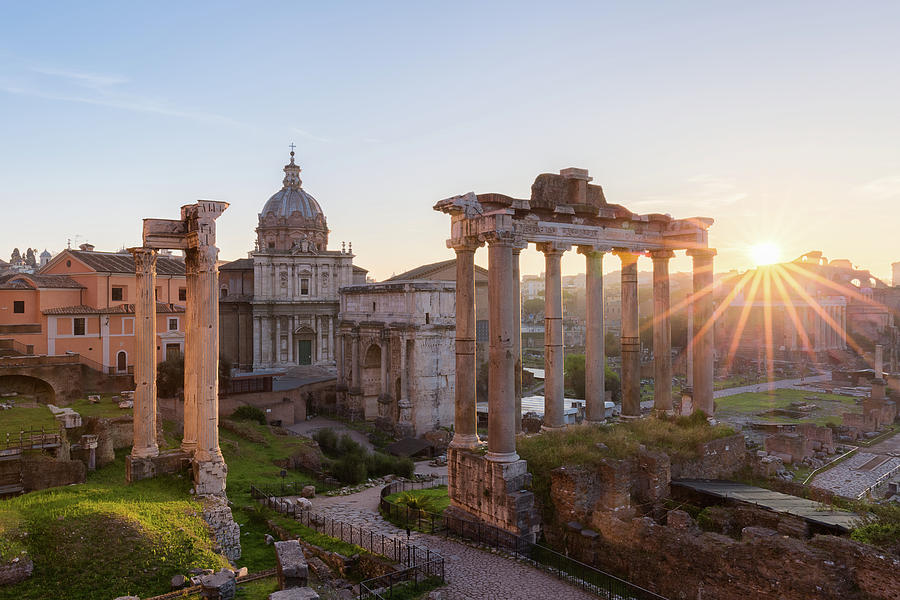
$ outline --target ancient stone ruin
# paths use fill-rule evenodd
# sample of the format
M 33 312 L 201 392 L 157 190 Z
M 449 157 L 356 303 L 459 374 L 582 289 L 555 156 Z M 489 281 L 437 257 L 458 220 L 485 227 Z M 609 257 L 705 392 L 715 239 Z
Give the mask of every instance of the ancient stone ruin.
M 591 184 L 587 170 L 569 167 L 556 174 L 540 174 L 535 180 L 530 199 L 518 199 L 495 193 L 461 195 L 438 202 L 433 209 L 451 216 L 451 236 L 447 243 L 457 254 L 455 433 L 448 455 L 452 515 L 479 520 L 533 540 L 539 528 L 532 494 L 524 490 L 530 477 L 515 448 L 521 420 L 521 360 L 519 254 L 531 242 L 545 255 L 545 428 L 564 428 L 562 303 L 560 261 L 563 253 L 575 248 L 585 256 L 587 277 L 586 420 L 596 422 L 604 420 L 604 348 L 602 258 L 609 251 L 621 259 L 623 417 L 640 417 L 640 355 L 637 280 L 637 260 L 642 254 L 653 258 L 655 376 L 658 382 L 672 380 L 668 263 L 676 250 L 685 250 L 694 260 L 694 292 L 691 305 L 693 328 L 691 335 L 692 410 L 713 414 L 713 356 L 712 301 L 714 249 L 708 247 L 707 231 L 714 220 L 701 217 L 679 220 L 663 214 L 638 215 L 621 206 L 607 203 L 601 186 Z M 488 439 L 486 456 L 476 452 L 480 444 L 476 427 L 475 306 L 474 258 L 477 248 L 488 245 L 490 313 Z M 670 386 L 658 386 L 654 409 L 669 413 L 673 410 Z
M 143 246 L 129 249 L 134 256 L 136 271 L 135 331 L 136 343 L 134 410 L 134 446 L 125 464 L 128 482 L 152 477 L 159 473 L 177 471 L 185 461 L 190 461 L 193 471 L 195 490 L 198 495 L 225 495 L 227 468 L 218 444 L 218 363 L 219 351 L 218 328 L 218 249 L 215 245 L 215 221 L 229 205 L 224 202 L 202 200 L 182 207 L 180 220 L 144 219 Z M 185 255 L 187 290 L 186 302 L 184 435 L 180 451 L 160 453 L 157 442 L 156 337 L 156 312 L 155 289 L 157 252 L 161 249 L 180 249 Z

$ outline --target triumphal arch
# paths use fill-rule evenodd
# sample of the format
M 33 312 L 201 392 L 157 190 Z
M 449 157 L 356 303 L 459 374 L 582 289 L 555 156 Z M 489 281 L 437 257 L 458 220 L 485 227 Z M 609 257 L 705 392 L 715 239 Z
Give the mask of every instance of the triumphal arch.
M 515 449 L 520 420 L 521 364 L 519 253 L 532 242 L 545 256 L 545 429 L 564 428 L 562 299 L 560 263 L 563 253 L 575 249 L 585 257 L 587 304 L 586 359 L 586 420 L 597 422 L 604 419 L 603 254 L 612 253 L 621 260 L 623 418 L 640 417 L 640 352 L 637 267 L 639 256 L 650 256 L 653 264 L 653 348 L 656 381 L 672 381 L 668 263 L 675 251 L 684 250 L 693 258 L 692 332 L 692 408 L 713 414 L 713 330 L 711 324 L 714 250 L 708 247 L 707 231 L 714 221 L 708 218 L 675 219 L 665 214 L 635 214 L 620 205 L 608 203 L 600 186 L 592 184 L 587 170 L 567 167 L 558 174 L 541 174 L 534 180 L 528 200 L 495 193 L 469 193 L 440 201 L 433 208 L 451 216 L 451 236 L 447 243 L 457 254 L 455 432 L 448 455 L 452 515 L 497 526 L 513 535 L 533 539 L 540 529 L 532 494 L 526 489 L 530 476 Z M 487 244 L 489 269 L 489 367 L 488 434 L 486 453 L 482 453 L 476 426 L 475 299 L 474 260 L 476 249 Z M 672 412 L 670 384 L 656 386 L 655 410 Z
M 218 275 L 215 221 L 229 205 L 224 202 L 202 200 L 181 208 L 181 218 L 176 220 L 145 219 L 143 225 L 143 246 L 129 249 L 134 257 L 136 276 L 135 327 L 136 344 L 134 408 L 134 438 L 132 452 L 126 462 L 126 474 L 129 481 L 152 477 L 158 473 L 178 470 L 182 462 L 189 460 L 192 466 L 195 492 L 199 495 L 224 495 L 227 469 L 218 442 L 218 365 L 219 358 Z M 156 334 L 156 312 L 155 289 L 157 252 L 161 249 L 178 249 L 184 251 L 186 274 L 186 308 L 184 410 L 184 433 L 180 451 L 160 453 L 157 443 Z

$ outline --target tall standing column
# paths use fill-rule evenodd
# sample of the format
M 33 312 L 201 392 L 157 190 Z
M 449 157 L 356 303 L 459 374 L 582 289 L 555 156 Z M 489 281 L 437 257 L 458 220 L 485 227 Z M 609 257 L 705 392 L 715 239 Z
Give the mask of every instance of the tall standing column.
M 621 274 L 622 328 L 621 337 L 622 386 L 623 393 L 622 406 L 622 417 L 640 417 L 640 347 L 639 326 L 637 254 L 627 250 L 617 250 L 616 253 L 622 262 Z
M 653 305 L 654 309 L 653 330 L 654 382 L 654 410 L 669 413 L 673 410 L 671 390 L 672 378 L 671 350 L 670 299 L 669 268 L 669 261 L 675 254 L 670 250 L 659 250 L 651 252 L 653 264 Z
M 360 340 L 359 329 L 355 328 L 352 333 L 351 350 L 351 380 L 349 393 L 351 398 L 349 405 L 349 416 L 351 420 L 358 419 L 362 414 L 362 385 L 360 373 Z
M 520 255 L 523 248 L 516 246 L 512 251 L 513 295 L 511 299 L 514 313 L 514 319 L 513 338 L 515 363 L 514 372 L 515 398 L 515 434 L 521 433 L 522 413 L 522 358 L 521 335 L 521 302 L 520 279 Z
M 455 245 L 456 257 L 456 317 L 455 364 L 456 368 L 454 434 L 450 446 L 457 448 L 473 448 L 478 447 L 476 403 L 476 353 L 475 271 L 474 258 L 478 245 L 474 243 Z
M 586 263 L 586 330 L 585 353 L 585 390 L 586 410 L 585 419 L 589 422 L 602 422 L 605 418 L 605 351 L 603 301 L 603 282 L 602 267 L 603 253 L 590 246 L 580 246 L 578 252 L 585 255 Z
M 197 354 L 198 376 L 198 444 L 195 456 L 197 461 L 202 462 L 224 463 L 218 441 L 218 371 L 219 351 L 218 328 L 218 272 L 217 265 L 218 249 L 211 245 L 203 245 L 198 250 L 197 303 L 199 317 L 193 331 L 199 339 L 199 350 Z M 224 490 L 224 476 L 221 483 Z
M 274 362 L 276 365 L 283 363 L 282 346 L 282 341 L 281 326 L 282 318 L 279 316 L 275 316 L 275 328 L 276 332 L 275 339 L 275 357 Z
M 336 337 L 336 348 L 337 356 L 336 360 L 337 374 L 337 388 L 339 392 L 346 390 L 346 377 L 344 359 L 344 336 L 341 332 Z
M 197 248 L 185 249 L 186 293 L 186 308 L 184 369 L 184 400 L 183 437 L 181 448 L 184 452 L 193 453 L 197 446 L 198 436 L 198 368 L 201 339 L 196 325 L 199 318 L 198 305 L 198 278 L 199 262 Z
M 710 321 L 713 313 L 713 258 L 716 253 L 715 249 L 706 248 L 689 250 L 687 254 L 693 258 L 693 280 L 694 292 L 691 304 L 693 316 L 693 330 L 689 333 L 693 339 L 693 411 L 701 410 L 708 416 L 712 416 L 714 411 L 713 388 L 714 355 L 713 340 L 713 325 Z
M 157 395 L 156 384 L 157 372 L 156 349 L 156 315 L 155 292 L 157 250 L 142 247 L 128 249 L 134 257 L 136 280 L 135 315 L 135 350 L 134 373 L 135 383 L 133 421 L 133 445 L 131 458 L 150 458 L 158 455 L 156 427 L 156 407 Z
M 515 393 L 513 343 L 513 312 L 510 302 L 513 287 L 512 262 L 513 237 L 494 233 L 489 239 L 489 296 L 490 318 L 489 369 L 488 450 L 486 459 L 497 462 L 512 462 L 517 460 L 514 418 L 515 406 Z
M 565 427 L 564 406 L 564 359 L 561 276 L 561 259 L 564 249 L 553 244 L 544 243 L 538 245 L 538 249 L 545 254 L 545 352 L 544 363 L 545 375 L 544 398 L 544 421 L 543 428 L 548 429 Z
M 382 338 L 380 350 L 381 354 L 380 359 L 380 371 L 381 387 L 380 392 L 382 400 L 389 400 L 390 394 L 388 371 L 389 348 L 387 335 Z

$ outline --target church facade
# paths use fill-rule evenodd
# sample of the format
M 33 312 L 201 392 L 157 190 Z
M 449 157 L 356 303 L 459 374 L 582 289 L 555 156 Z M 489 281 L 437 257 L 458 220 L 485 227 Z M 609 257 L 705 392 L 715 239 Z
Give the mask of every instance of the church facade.
M 353 265 L 354 256 L 351 249 L 329 250 L 327 220 L 319 204 L 302 186 L 300 170 L 291 151 L 290 163 L 284 166 L 283 187 L 268 199 L 258 217 L 256 248 L 248 257 L 220 266 L 220 352 L 242 371 L 277 368 L 299 365 L 336 366 L 335 344 L 340 306 L 339 288 L 366 282 L 366 270 Z

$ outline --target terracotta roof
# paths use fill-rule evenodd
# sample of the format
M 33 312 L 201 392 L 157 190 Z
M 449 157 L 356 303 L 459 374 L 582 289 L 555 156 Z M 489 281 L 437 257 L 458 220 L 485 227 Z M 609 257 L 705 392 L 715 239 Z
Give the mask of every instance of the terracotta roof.
M 250 258 L 242 258 L 224 264 L 219 267 L 219 270 L 253 270 L 253 260 Z
M 0 289 L 26 289 L 49 288 L 59 288 L 84 289 L 82 285 L 67 275 L 45 274 L 47 275 L 37 274 L 14 273 L 0 276 Z
M 134 304 L 123 304 L 105 308 L 99 308 L 83 305 L 51 308 L 43 310 L 42 313 L 46 315 L 71 315 L 94 314 L 134 314 L 135 311 Z M 156 309 L 157 314 L 162 314 L 183 313 L 185 310 L 183 306 L 158 302 Z
M 134 257 L 129 253 L 117 253 L 75 250 L 65 250 L 97 272 L 122 273 L 135 273 Z M 179 258 L 164 256 L 158 256 L 156 270 L 158 275 L 185 275 L 185 266 L 183 260 Z
M 393 281 L 417 279 L 428 279 L 430 275 L 449 267 L 455 267 L 456 258 L 448 260 L 422 265 L 402 273 L 389 278 L 384 281 Z M 487 276 L 488 272 L 487 270 L 475 264 L 475 274 L 480 275 Z

